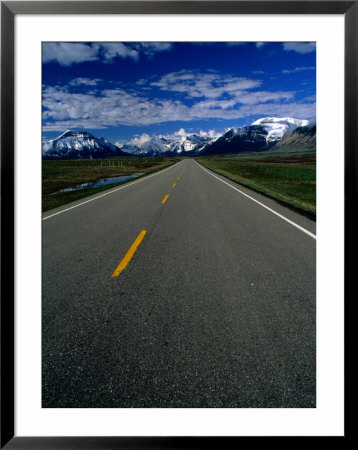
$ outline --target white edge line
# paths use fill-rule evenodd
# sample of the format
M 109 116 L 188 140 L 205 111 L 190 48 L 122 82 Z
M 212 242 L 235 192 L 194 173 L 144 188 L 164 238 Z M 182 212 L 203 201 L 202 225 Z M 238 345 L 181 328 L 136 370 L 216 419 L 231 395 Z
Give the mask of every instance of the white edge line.
M 93 201 L 122 189 L 132 186 L 135 184 L 148 179 L 154 176 L 162 173 L 170 169 L 181 162 L 182 161 L 180 161 L 176 163 L 167 168 L 150 175 L 142 177 L 138 180 L 129 183 L 112 190 L 109 191 L 96 197 L 83 202 L 55 213 L 51 215 L 42 218 L 42 220 L 46 220 L 62 213 L 78 207 L 85 204 Z
M 200 164 L 195 161 L 199 166 L 200 167 L 209 174 L 230 187 L 263 207 L 279 217 L 305 233 L 311 237 L 315 239 L 316 239 L 316 235 L 310 232 L 304 228 L 275 211 L 264 204 L 255 199 L 242 191 L 223 180 L 209 171 Z

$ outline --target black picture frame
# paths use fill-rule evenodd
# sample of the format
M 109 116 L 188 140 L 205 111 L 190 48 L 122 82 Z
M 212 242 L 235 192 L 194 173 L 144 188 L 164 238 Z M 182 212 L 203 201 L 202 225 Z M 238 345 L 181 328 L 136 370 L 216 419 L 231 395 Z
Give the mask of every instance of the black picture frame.
M 226 448 L 237 447 L 239 437 L 74 437 L 32 437 L 14 436 L 15 409 L 14 402 L 14 280 L 14 99 L 14 17 L 19 14 L 215 14 L 331 14 L 344 15 L 345 23 L 345 229 L 345 284 L 346 300 L 356 267 L 351 263 L 357 243 L 355 213 L 357 209 L 357 168 L 358 142 L 355 131 L 358 123 L 358 1 L 254 1 L 135 1 L 1 1 L 1 201 L 1 436 L 0 447 L 7 449 L 108 449 L 206 448 L 210 446 Z M 345 381 L 346 390 L 349 380 L 349 374 L 346 370 Z M 345 438 L 349 435 L 346 419 Z M 345 410 L 347 414 L 348 400 L 346 396 Z M 347 329 L 344 339 L 347 343 Z

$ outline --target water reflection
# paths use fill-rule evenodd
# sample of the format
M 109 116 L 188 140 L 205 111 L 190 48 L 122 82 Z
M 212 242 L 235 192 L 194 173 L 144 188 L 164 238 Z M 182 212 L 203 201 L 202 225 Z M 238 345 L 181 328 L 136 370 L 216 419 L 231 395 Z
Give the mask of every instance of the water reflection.
M 133 179 L 143 174 L 141 173 L 137 173 L 131 175 L 114 177 L 110 178 L 103 179 L 95 182 L 90 182 L 62 189 L 54 193 L 55 194 L 80 190 L 95 188 L 117 183 L 123 181 Z

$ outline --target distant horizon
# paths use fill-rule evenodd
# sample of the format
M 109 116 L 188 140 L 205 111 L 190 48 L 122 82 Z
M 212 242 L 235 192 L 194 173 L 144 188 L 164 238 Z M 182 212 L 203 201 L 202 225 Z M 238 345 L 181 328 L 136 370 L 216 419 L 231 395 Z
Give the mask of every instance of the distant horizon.
M 290 117 L 314 121 L 316 116 L 316 46 L 313 42 L 267 43 L 260 42 L 226 43 L 155 43 L 151 42 L 135 43 L 88 43 L 52 42 L 43 44 L 42 92 L 43 96 L 43 136 L 53 139 L 68 130 L 84 131 L 118 145 L 134 140 L 141 141 L 153 136 L 194 134 L 212 136 L 220 135 L 227 129 L 248 125 L 262 117 Z
M 146 135 L 144 132 L 143 135 L 139 137 L 134 137 L 123 143 L 113 142 L 96 132 L 100 132 L 102 130 L 94 130 L 93 132 L 85 129 L 69 129 L 58 132 L 52 137 L 46 136 L 43 133 L 43 137 L 51 140 L 56 139 L 69 132 L 83 133 L 87 133 L 91 135 L 97 139 L 105 138 L 108 142 L 117 146 L 120 148 L 124 145 L 130 143 L 135 144 L 139 146 L 143 143 L 153 138 L 161 138 L 170 139 L 183 137 L 184 138 L 188 136 L 195 135 L 211 138 L 217 138 L 221 136 L 230 129 L 236 128 L 238 127 L 228 127 L 220 133 L 218 132 L 214 135 L 209 135 L 209 133 L 204 131 L 187 133 L 184 129 L 179 130 L 173 133 L 161 134 L 156 135 L 155 133 L 151 135 Z M 316 122 L 316 118 L 308 121 L 308 125 L 312 125 Z M 292 119 L 307 120 L 300 118 L 294 118 Z M 272 117 L 277 119 L 280 117 Z M 280 119 L 284 119 L 283 117 Z

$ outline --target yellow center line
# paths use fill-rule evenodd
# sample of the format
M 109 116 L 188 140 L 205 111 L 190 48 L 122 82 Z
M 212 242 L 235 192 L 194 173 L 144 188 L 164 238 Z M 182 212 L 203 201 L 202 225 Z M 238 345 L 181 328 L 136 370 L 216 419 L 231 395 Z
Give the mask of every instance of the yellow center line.
M 172 187 L 175 187 L 176 185 L 176 183 L 173 183 Z
M 176 180 L 180 180 L 180 176 L 176 178 L 178 179 Z
M 169 197 L 169 194 L 167 194 L 163 199 L 161 202 L 163 204 L 166 202 Z
M 113 273 L 111 277 L 118 277 L 123 270 L 125 269 L 131 260 L 138 247 L 142 241 L 147 232 L 146 230 L 142 230 L 139 234 L 134 242 L 120 263 Z

